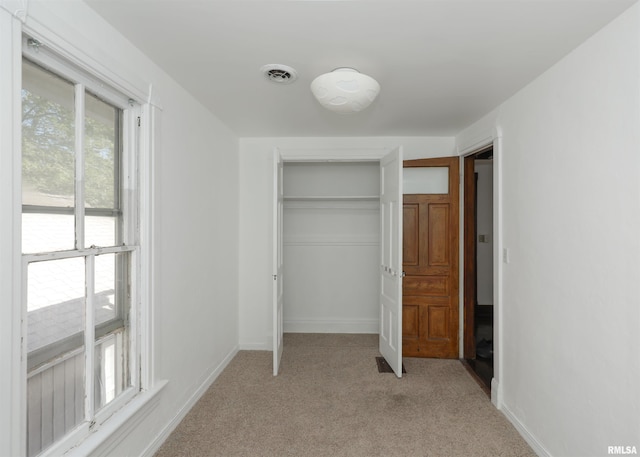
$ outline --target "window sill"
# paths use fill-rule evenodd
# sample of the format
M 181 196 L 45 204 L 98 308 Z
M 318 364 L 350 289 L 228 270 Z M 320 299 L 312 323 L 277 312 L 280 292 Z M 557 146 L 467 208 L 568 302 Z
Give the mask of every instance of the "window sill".
M 78 445 L 68 450 L 64 455 L 70 457 L 95 455 L 93 456 L 109 455 L 114 446 L 118 444 L 140 423 L 147 418 L 158 405 L 160 398 L 160 393 L 168 383 L 165 379 L 156 383 L 152 389 L 141 392 L 104 422 L 99 429 L 92 433 Z M 49 457 L 60 454 L 45 452 L 39 457 Z

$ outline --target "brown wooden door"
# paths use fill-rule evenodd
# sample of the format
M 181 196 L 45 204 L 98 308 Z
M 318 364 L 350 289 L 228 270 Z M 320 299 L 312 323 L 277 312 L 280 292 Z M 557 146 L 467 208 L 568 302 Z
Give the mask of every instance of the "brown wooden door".
M 458 258 L 459 220 L 459 158 L 445 158 L 412 160 L 404 162 L 405 171 L 412 167 L 448 167 L 448 186 L 440 193 L 416 194 L 405 194 L 403 204 L 403 267 L 405 275 L 403 282 L 403 356 L 416 357 L 458 358 L 459 304 L 458 294 L 459 286 Z

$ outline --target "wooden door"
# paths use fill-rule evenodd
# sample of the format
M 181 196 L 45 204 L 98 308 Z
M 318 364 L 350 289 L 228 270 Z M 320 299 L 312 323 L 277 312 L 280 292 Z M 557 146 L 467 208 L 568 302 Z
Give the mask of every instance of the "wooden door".
M 380 160 L 380 184 L 381 188 L 380 207 L 381 218 L 380 255 L 381 262 L 380 271 L 380 323 L 379 346 L 380 352 L 398 377 L 402 377 L 402 242 L 401 238 L 403 217 L 402 216 L 402 150 L 399 148 L 392 151 Z
M 433 193 L 405 194 L 403 198 L 403 267 L 405 274 L 403 285 L 402 308 L 403 356 L 415 357 L 459 358 L 459 297 L 458 245 L 459 235 L 459 158 L 444 158 L 404 161 L 405 174 L 411 167 L 447 167 L 436 171 L 443 172 L 446 180 L 448 169 L 448 183 L 444 180 L 443 189 Z

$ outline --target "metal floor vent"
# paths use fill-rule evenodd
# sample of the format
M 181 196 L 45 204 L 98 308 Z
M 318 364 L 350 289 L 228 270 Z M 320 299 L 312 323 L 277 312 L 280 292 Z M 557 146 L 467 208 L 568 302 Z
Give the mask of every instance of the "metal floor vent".
M 376 357 L 376 360 L 379 374 L 380 373 L 394 373 L 393 369 L 391 367 L 388 363 L 384 358 L 385 357 Z M 403 363 L 402 368 L 402 372 L 403 374 L 407 373 Z

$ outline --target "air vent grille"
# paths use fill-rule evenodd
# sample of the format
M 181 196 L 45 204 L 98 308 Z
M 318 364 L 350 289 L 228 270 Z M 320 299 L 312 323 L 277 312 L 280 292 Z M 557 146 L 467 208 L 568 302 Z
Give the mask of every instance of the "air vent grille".
M 285 65 L 275 64 L 271 64 L 262 66 L 261 71 L 269 81 L 279 84 L 289 84 L 293 82 L 297 79 L 297 74 L 296 70 L 291 67 Z

